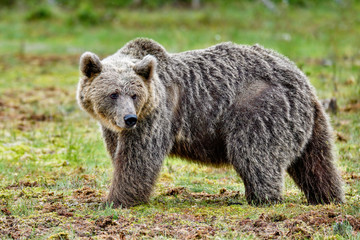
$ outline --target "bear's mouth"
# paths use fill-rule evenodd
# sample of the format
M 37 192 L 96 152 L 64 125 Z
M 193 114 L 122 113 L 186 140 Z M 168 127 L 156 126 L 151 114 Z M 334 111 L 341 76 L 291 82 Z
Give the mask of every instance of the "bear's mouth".
M 130 130 L 136 128 L 136 125 L 130 127 L 126 126 L 124 129 Z
M 129 130 L 134 129 L 136 126 L 136 124 L 131 126 L 125 125 L 127 124 L 118 123 L 117 121 L 113 121 L 112 124 L 117 128 L 115 129 L 121 130 L 125 130 L 123 129 Z
M 99 113 L 98 114 L 98 118 L 99 122 L 108 128 L 111 129 L 116 132 L 120 132 L 124 130 L 125 128 L 117 124 L 118 123 L 114 120 L 107 119 L 106 117 Z

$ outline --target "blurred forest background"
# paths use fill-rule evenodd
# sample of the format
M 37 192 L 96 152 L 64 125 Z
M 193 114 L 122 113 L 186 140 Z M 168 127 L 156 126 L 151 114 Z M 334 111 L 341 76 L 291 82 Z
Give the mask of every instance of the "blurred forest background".
M 0 0 L 0 239 L 127 239 L 131 238 L 186 239 L 285 239 L 360 239 L 360 10 L 360 1 L 354 0 L 167 0 L 85 0 L 81 1 L 61 0 Z M 233 169 L 201 166 L 176 159 L 166 159 L 150 203 L 127 209 L 102 208 L 101 204 L 111 180 L 112 166 L 103 144 L 97 124 L 78 108 L 75 98 L 76 86 L 79 78 L 78 61 L 82 52 L 91 51 L 103 57 L 113 53 L 135 37 L 151 38 L 162 44 L 170 53 L 208 47 L 228 40 L 240 44 L 260 44 L 286 55 L 306 73 L 321 99 L 329 106 L 330 99 L 336 99 L 329 113 L 333 127 L 339 168 L 344 181 L 347 203 L 340 205 L 309 206 L 302 194 L 290 178 L 286 177 L 283 202 L 272 206 L 253 207 L 246 203 L 243 184 Z

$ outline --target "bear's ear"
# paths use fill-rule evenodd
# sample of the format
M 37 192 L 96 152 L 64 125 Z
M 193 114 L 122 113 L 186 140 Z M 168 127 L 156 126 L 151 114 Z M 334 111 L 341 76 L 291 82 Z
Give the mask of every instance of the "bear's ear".
M 80 69 L 83 74 L 89 78 L 95 74 L 100 73 L 102 70 L 102 65 L 99 58 L 96 54 L 89 52 L 84 52 L 80 58 Z
M 139 62 L 135 65 L 133 69 L 134 69 L 135 73 L 141 76 L 146 80 L 148 80 L 152 79 L 156 69 L 157 62 L 156 58 L 150 55 L 147 55 Z

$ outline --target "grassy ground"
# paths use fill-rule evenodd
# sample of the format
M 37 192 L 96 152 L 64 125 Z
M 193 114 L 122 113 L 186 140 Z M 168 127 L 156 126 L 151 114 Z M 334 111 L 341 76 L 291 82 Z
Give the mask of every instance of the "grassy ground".
M 207 7 L 198 11 L 165 9 L 157 10 L 110 10 L 100 9 L 98 13 L 88 9 L 73 11 L 58 8 L 8 11 L 0 9 L 0 220 L 0 239 L 30 238 L 35 239 L 63 239 L 84 238 L 113 239 L 136 238 L 184 239 L 207 238 L 214 239 L 271 238 L 360 239 L 360 43 L 358 39 L 360 32 L 360 4 L 344 5 L 327 5 L 309 8 L 279 6 L 278 12 L 271 12 L 258 3 L 243 3 L 216 8 Z M 154 193 L 150 203 L 126 209 L 99 208 L 108 188 L 112 168 L 101 139 L 97 124 L 78 108 L 75 99 L 75 91 L 78 78 L 78 57 L 84 51 L 89 50 L 105 56 L 114 52 L 129 40 L 141 36 L 155 39 L 172 52 L 205 47 L 225 40 L 245 44 L 258 43 L 277 50 L 291 58 L 306 72 L 321 98 L 337 97 L 339 107 L 338 113 L 330 115 L 335 132 L 339 167 L 344 178 L 347 202 L 342 205 L 308 206 L 303 195 L 290 179 L 286 178 L 283 203 L 271 206 L 256 207 L 250 206 L 245 202 L 243 184 L 232 169 L 219 169 L 191 164 L 178 159 L 166 159 Z

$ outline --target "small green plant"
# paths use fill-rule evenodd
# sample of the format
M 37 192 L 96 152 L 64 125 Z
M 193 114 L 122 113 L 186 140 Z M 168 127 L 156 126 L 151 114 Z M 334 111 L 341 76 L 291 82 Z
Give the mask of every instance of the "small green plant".
M 113 203 L 109 204 L 102 204 L 98 207 L 97 212 L 98 215 L 101 216 L 112 216 L 112 219 L 115 220 L 119 219 L 119 217 L 121 214 L 121 209 L 117 209 L 113 208 Z
M 344 237 L 350 237 L 353 229 L 349 222 L 347 221 L 342 221 L 334 224 L 333 227 L 334 234 L 340 235 Z
M 20 216 L 28 216 L 32 214 L 35 210 L 35 207 L 37 203 L 36 201 L 32 199 L 20 198 L 19 198 L 12 207 L 12 214 Z
M 51 240 L 65 240 L 70 239 L 69 236 L 69 234 L 65 232 L 61 232 L 54 234 L 49 237 L 48 239 Z

